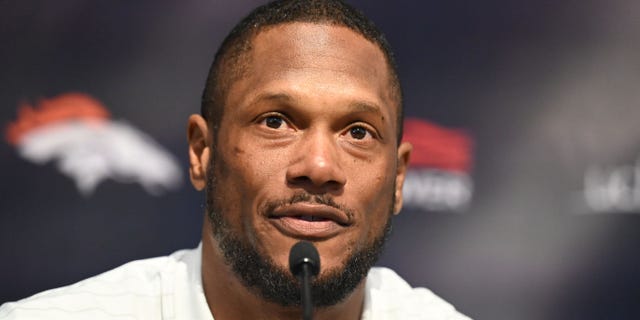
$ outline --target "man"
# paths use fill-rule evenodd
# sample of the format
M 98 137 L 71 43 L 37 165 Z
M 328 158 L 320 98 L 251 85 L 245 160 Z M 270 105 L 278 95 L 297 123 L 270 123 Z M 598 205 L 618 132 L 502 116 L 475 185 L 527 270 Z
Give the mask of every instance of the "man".
M 338 0 L 318 1 L 278 1 L 258 8 L 236 26 L 225 40 L 215 57 L 204 92 L 201 115 L 190 116 L 188 123 L 190 178 L 195 188 L 206 192 L 206 207 L 201 244 L 196 250 L 183 250 L 166 257 L 137 261 L 68 287 L 48 291 L 0 309 L 0 318 L 44 317 L 48 318 L 235 319 L 301 319 L 300 283 L 288 270 L 288 258 L 291 247 L 300 240 L 312 241 L 319 251 L 322 269 L 312 283 L 315 319 L 468 319 L 424 288 L 413 289 L 390 269 L 372 268 L 391 229 L 391 216 L 399 213 L 402 203 L 402 187 L 412 146 L 400 142 L 402 131 L 401 91 L 391 52 L 382 34 L 361 14 Z

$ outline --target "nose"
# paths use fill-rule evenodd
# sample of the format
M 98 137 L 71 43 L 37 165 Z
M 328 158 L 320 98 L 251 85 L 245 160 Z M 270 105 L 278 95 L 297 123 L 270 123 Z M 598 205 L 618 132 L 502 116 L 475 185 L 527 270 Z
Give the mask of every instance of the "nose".
M 338 191 L 346 184 L 346 176 L 341 165 L 339 147 L 336 140 L 329 134 L 323 134 L 319 132 L 308 132 L 302 140 L 297 144 L 292 161 L 287 169 L 287 183 L 291 186 L 305 189 L 308 193 L 319 194 Z

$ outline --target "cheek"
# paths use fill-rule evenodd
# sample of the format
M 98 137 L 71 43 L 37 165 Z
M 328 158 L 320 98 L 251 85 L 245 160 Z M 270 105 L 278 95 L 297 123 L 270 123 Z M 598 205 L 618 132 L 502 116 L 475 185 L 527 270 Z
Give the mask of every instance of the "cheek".
M 236 193 L 248 192 L 255 188 L 255 185 L 259 183 L 261 172 L 261 168 L 264 168 L 260 162 L 259 157 L 255 153 L 251 152 L 251 146 L 245 146 L 239 138 L 233 145 L 228 146 L 224 146 L 220 149 L 230 151 L 222 151 L 219 161 L 220 165 L 220 176 L 225 178 L 225 182 L 229 184 L 228 188 L 235 188 Z M 235 190 L 229 190 L 232 192 Z
M 350 178 L 353 183 L 358 185 L 358 187 L 363 194 L 376 200 L 386 200 L 386 195 L 390 193 L 395 186 L 394 184 L 395 178 L 393 165 L 385 161 L 380 163 L 362 163 L 362 165 L 357 164 L 348 169 L 352 173 Z
M 363 219 L 367 226 L 367 234 L 375 234 L 379 233 L 379 229 L 383 227 L 391 213 L 393 203 L 393 196 L 395 192 L 395 177 L 393 169 L 387 165 L 380 168 L 373 168 L 353 170 L 359 174 L 352 176 L 352 181 L 360 181 L 358 185 L 354 185 L 354 190 L 350 191 L 358 198 L 354 200 L 356 204 L 361 204 Z M 376 171 L 376 175 L 366 174 Z M 378 174 L 381 172 L 389 172 L 389 174 Z
M 255 181 L 253 172 L 254 168 L 248 164 L 251 162 L 244 148 L 236 146 L 226 146 L 222 145 L 218 150 L 229 150 L 219 152 L 214 159 L 214 164 L 215 175 L 217 180 L 215 193 L 218 205 L 229 222 L 237 227 L 243 228 L 244 223 L 239 221 L 245 213 L 250 211 L 251 200 L 255 193 L 255 187 L 252 185 Z
M 239 141 L 233 146 L 227 146 L 225 150 L 231 150 L 222 154 L 219 160 L 220 164 L 219 169 L 219 188 L 224 189 L 224 197 L 221 201 L 234 209 L 227 215 L 240 216 L 234 219 L 242 219 L 242 227 L 246 228 L 251 224 L 260 203 L 264 201 L 268 190 L 277 190 L 275 184 L 279 181 L 278 158 L 264 152 L 257 148 L 243 144 Z

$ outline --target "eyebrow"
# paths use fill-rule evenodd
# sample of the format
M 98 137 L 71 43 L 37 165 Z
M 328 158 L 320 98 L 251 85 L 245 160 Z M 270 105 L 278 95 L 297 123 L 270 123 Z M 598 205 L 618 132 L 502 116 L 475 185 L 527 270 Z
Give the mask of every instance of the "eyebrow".
M 353 111 L 357 112 L 366 113 L 374 113 L 382 116 L 381 108 L 376 104 L 364 101 L 354 101 L 356 102 L 349 103 L 348 107 Z
M 270 92 L 260 94 L 251 100 L 246 106 L 251 106 L 264 101 L 286 102 L 291 103 L 295 102 L 297 99 L 290 95 L 286 93 L 268 93 Z M 381 109 L 377 104 L 367 101 L 355 100 L 357 101 L 352 101 L 347 104 L 347 109 L 352 112 L 365 113 L 374 113 L 383 116 Z
M 278 101 L 291 102 L 295 100 L 294 98 L 289 95 L 284 93 L 271 93 L 267 92 L 269 93 L 262 93 L 252 99 L 245 105 L 250 106 L 251 106 L 264 101 Z

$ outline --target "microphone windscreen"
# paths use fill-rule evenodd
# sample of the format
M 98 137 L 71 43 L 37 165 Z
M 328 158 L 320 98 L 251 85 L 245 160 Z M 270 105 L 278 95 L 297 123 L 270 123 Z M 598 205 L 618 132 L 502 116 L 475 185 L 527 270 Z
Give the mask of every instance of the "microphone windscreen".
M 318 274 L 320 269 L 320 258 L 317 250 L 313 244 L 307 241 L 300 241 L 291 248 L 289 258 L 289 264 L 290 270 L 295 276 L 299 276 L 301 271 L 304 264 L 308 264 L 310 266 L 311 274 L 314 276 Z

